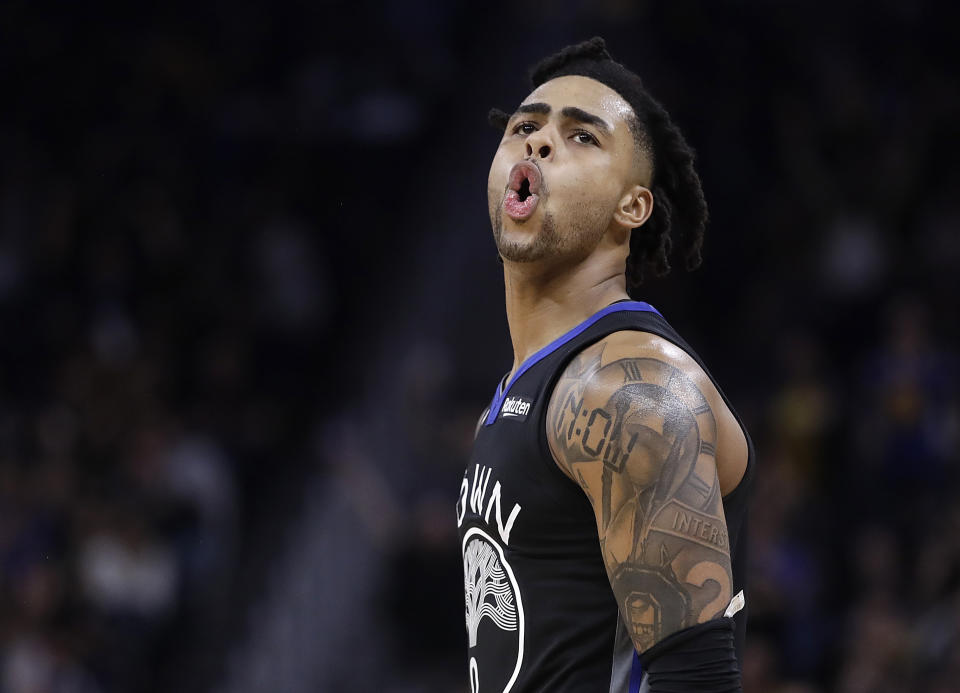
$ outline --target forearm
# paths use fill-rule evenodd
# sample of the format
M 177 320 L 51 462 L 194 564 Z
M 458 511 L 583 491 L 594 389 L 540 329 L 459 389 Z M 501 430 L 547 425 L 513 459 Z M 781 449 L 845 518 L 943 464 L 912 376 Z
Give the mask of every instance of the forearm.
M 742 693 L 741 675 L 734 645 L 734 620 L 730 617 L 724 617 L 678 631 L 660 641 L 640 655 L 641 664 L 647 675 L 649 693 Z

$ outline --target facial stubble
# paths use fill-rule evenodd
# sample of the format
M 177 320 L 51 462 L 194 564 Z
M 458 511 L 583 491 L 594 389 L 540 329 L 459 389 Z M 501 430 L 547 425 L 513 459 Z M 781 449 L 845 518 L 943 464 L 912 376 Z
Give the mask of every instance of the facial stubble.
M 568 233 L 562 234 L 558 231 L 555 217 L 550 211 L 544 211 L 541 226 L 532 239 L 523 238 L 515 240 L 505 239 L 502 219 L 503 201 L 502 197 L 500 203 L 490 210 L 491 222 L 496 245 L 499 253 L 505 260 L 521 263 L 538 261 L 550 257 L 588 254 L 599 242 L 605 232 L 604 213 L 598 209 L 586 209 L 584 214 L 573 214 L 574 220 Z M 545 202 L 546 190 L 541 195 L 541 205 Z

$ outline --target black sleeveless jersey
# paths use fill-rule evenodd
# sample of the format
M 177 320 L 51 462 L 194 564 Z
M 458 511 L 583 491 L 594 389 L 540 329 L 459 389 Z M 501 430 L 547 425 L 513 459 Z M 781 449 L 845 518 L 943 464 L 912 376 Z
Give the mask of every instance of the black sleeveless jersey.
M 635 330 L 653 333 L 684 349 L 711 376 L 698 356 L 651 305 L 627 300 L 611 304 L 531 356 L 505 385 L 501 382 L 490 405 L 482 417 L 456 505 L 464 570 L 469 679 L 472 693 L 599 693 L 633 693 L 646 687 L 640 661 L 620 616 L 601 556 L 595 516 L 586 494 L 556 466 L 546 438 L 546 409 L 555 384 L 575 353 L 617 331 Z M 755 466 L 753 442 L 720 387 L 716 388 L 744 430 L 749 450 L 747 469 L 740 484 L 722 499 L 728 531 L 733 573 L 733 595 L 745 589 L 745 531 L 746 506 Z M 747 613 L 744 608 L 735 615 L 737 655 L 741 662 Z

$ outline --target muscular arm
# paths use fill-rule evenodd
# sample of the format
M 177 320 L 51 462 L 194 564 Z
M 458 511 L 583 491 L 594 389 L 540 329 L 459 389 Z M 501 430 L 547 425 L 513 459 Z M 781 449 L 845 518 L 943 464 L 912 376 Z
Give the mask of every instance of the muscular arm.
M 581 352 L 567 367 L 555 389 L 547 413 L 547 432 L 551 450 L 560 468 L 583 488 L 594 508 L 603 558 L 624 622 L 629 626 L 637 651 L 641 653 L 674 632 L 721 616 L 731 597 L 732 577 L 727 533 L 716 466 L 717 422 L 712 405 L 697 383 L 704 377 L 667 351 L 638 345 L 638 339 L 613 335 Z

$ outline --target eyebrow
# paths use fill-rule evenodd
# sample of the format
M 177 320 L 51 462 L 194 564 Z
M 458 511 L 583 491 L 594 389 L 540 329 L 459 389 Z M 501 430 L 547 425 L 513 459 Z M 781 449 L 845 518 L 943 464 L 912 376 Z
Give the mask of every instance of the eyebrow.
M 605 120 L 580 108 L 573 106 L 568 106 L 563 108 L 560 112 L 563 117 L 579 122 L 592 125 L 608 135 L 612 133 L 612 128 Z M 536 102 L 520 105 L 514 115 L 522 113 L 531 113 L 545 115 L 549 115 L 551 111 L 550 105 L 545 103 Z

